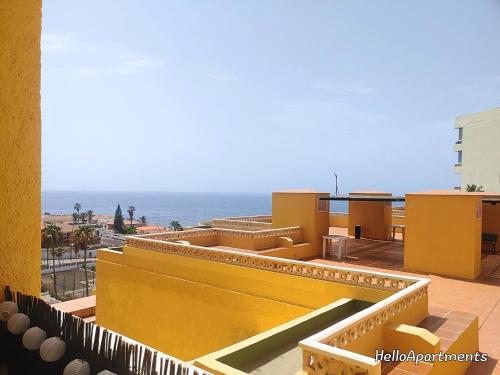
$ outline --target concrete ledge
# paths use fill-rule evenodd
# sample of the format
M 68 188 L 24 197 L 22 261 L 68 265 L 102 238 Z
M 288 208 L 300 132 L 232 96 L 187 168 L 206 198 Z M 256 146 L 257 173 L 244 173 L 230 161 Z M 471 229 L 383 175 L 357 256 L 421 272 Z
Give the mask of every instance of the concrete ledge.
M 96 300 L 96 296 L 94 294 L 93 296 L 85 297 L 59 303 L 53 305 L 53 307 L 63 312 L 70 313 L 75 316 L 82 318 L 87 318 L 95 315 Z
M 437 353 L 440 349 L 440 339 L 435 335 L 424 328 L 403 324 L 390 323 L 385 326 L 383 331 L 384 343 L 384 347 L 386 351 L 390 351 L 398 349 L 402 352 L 409 352 L 411 349 L 418 353 Z

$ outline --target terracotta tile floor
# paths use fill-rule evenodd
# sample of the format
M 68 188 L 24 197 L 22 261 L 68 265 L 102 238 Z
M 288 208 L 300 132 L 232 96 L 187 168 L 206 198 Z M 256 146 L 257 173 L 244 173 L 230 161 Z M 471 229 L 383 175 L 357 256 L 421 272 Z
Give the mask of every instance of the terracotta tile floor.
M 429 304 L 433 309 L 457 310 L 479 315 L 479 330 L 480 351 L 488 353 L 489 357 L 488 362 L 472 364 L 466 375 L 479 375 L 500 374 L 500 255 L 483 254 L 481 275 L 473 281 L 449 278 L 430 274 L 416 274 L 402 271 L 403 265 L 403 245 L 401 241 L 391 242 L 353 239 L 348 242 L 349 256 L 354 257 L 345 259 L 337 262 L 336 258 L 326 259 L 316 258 L 307 261 L 340 266 L 351 266 L 383 272 L 389 270 L 393 273 L 427 277 L 432 280 L 429 289 Z M 333 234 L 346 234 L 345 228 L 333 228 Z

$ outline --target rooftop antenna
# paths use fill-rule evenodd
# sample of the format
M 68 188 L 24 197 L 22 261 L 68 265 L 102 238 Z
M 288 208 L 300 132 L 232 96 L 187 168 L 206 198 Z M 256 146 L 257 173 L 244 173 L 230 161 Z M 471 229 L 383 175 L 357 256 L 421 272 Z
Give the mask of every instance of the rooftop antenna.
M 338 193 L 338 176 L 336 172 L 334 172 L 335 180 L 335 194 L 337 197 Z

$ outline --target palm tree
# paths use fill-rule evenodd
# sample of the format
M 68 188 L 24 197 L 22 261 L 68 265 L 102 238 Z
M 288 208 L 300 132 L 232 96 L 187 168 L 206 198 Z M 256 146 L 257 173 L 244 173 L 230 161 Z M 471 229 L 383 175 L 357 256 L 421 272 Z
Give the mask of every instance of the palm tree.
M 87 214 L 88 219 L 88 223 L 91 224 L 92 219 L 94 215 L 92 210 L 88 210 L 86 214 Z
M 78 215 L 75 211 L 72 215 L 73 221 L 72 223 L 73 227 L 73 231 L 74 229 L 75 223 L 77 223 L 79 218 L 79 213 Z
M 130 226 L 133 226 L 133 218 L 135 210 L 136 210 L 134 206 L 129 206 L 128 210 L 127 211 L 130 218 Z
M 87 265 L 87 256 L 88 244 L 92 241 L 93 237 L 93 232 L 90 226 L 80 226 L 75 232 L 75 249 L 80 250 L 80 249 L 84 251 L 84 262 L 85 284 L 86 296 L 90 295 L 89 294 L 88 280 Z
M 83 212 L 79 215 L 81 220 L 82 224 L 86 224 L 85 223 L 87 217 L 87 214 Z
M 81 204 L 77 202 L 76 204 L 75 202 L 74 209 L 75 210 L 77 215 L 81 214 L 80 213 L 81 208 Z
M 61 228 L 55 224 L 49 223 L 45 225 L 42 231 L 42 244 L 48 251 L 49 245 L 52 250 L 52 271 L 53 281 L 54 295 L 56 299 L 58 298 L 57 289 L 56 271 L 55 258 L 55 247 L 60 244 L 61 240 Z
M 481 185 L 471 184 L 467 184 L 466 187 L 466 191 L 469 192 L 483 192 L 483 186 Z
M 139 218 L 139 219 L 141 222 L 141 223 L 145 225 L 146 223 L 146 218 L 144 215 Z
M 175 220 L 170 222 L 170 228 L 174 231 L 183 231 L 184 228 L 183 227 L 178 221 Z

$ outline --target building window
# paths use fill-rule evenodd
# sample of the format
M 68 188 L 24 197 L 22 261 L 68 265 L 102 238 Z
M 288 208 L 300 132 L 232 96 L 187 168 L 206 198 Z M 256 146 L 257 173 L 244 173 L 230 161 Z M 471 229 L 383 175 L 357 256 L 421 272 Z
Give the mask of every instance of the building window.
M 463 135 L 463 128 L 459 128 L 458 131 L 459 129 L 459 134 L 458 138 L 461 142 Z
M 458 151 L 458 164 L 461 164 L 462 162 L 462 151 Z

